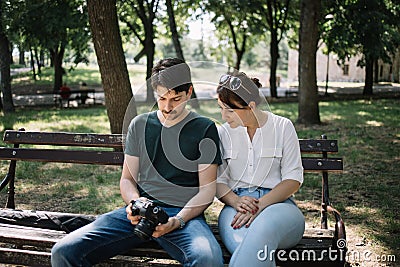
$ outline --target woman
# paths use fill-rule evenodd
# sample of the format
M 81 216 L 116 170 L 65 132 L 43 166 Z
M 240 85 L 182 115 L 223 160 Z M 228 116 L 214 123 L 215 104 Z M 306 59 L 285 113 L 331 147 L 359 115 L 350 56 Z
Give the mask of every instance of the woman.
M 290 120 L 260 109 L 262 98 L 256 85 L 259 80 L 252 80 L 243 73 L 239 73 L 232 75 L 225 74 L 221 77 L 217 91 L 218 95 L 218 104 L 221 108 L 222 118 L 227 122 L 219 127 L 219 132 L 224 162 L 219 169 L 217 184 L 217 196 L 225 205 L 219 216 L 219 230 L 224 244 L 232 254 L 230 266 L 275 266 L 275 260 L 274 253 L 277 248 L 288 248 L 296 245 L 301 239 L 304 232 L 305 222 L 302 214 L 291 197 L 299 188 L 303 180 L 303 171 L 298 138 L 293 125 Z

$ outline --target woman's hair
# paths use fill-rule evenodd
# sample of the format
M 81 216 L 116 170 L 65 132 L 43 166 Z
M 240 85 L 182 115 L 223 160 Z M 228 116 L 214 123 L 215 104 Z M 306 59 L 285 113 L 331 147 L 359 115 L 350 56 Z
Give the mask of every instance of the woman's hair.
M 152 72 L 151 83 L 154 90 L 156 90 L 157 86 L 160 85 L 176 92 L 181 92 L 185 91 L 187 93 L 191 86 L 192 86 L 190 69 L 184 60 L 176 58 L 167 58 L 161 60 L 153 67 Z
M 230 80 L 228 80 L 222 84 L 220 82 L 217 88 L 217 93 L 220 100 L 225 104 L 231 108 L 242 108 L 237 105 L 246 106 L 251 102 L 254 101 L 256 105 L 260 104 L 262 100 L 260 94 L 259 89 L 262 85 L 257 78 L 249 78 L 245 73 L 241 72 L 235 73 L 228 73 L 230 79 L 236 77 L 240 79 L 241 85 L 237 88 L 232 89 L 230 86 Z

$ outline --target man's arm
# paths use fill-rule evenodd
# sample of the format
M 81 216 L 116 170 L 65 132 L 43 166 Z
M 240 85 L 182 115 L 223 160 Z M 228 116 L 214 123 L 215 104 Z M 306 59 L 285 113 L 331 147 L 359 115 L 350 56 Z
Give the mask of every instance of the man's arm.
M 138 175 L 139 165 L 139 158 L 134 156 L 130 156 L 125 154 L 125 158 L 122 172 L 120 182 L 120 189 L 121 195 L 124 201 L 128 206 L 126 207 L 127 217 L 131 222 L 131 223 L 135 225 L 139 223 L 141 216 L 132 216 L 131 208 L 132 204 L 129 202 L 132 200 L 137 200 L 140 196 L 137 186 L 136 180 Z
M 131 200 L 135 200 L 140 197 L 137 187 L 137 183 L 136 182 L 139 171 L 139 158 L 134 156 L 130 156 L 125 154 L 125 158 L 124 162 L 121 176 L 120 181 L 120 189 L 121 195 L 125 203 L 129 204 Z
M 211 204 L 214 198 L 216 191 L 216 186 L 217 164 L 201 164 L 198 166 L 199 170 L 199 191 L 185 206 L 176 216 L 179 216 L 186 222 L 199 215 Z M 156 227 L 156 231 L 153 233 L 153 237 L 159 237 L 180 227 L 180 221 L 175 217 L 171 217 L 167 223 L 160 225 Z

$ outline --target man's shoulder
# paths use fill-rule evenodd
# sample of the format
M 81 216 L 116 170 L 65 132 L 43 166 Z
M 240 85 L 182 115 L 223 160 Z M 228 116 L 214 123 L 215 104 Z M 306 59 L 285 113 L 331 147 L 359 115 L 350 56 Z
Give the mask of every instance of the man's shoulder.
M 136 115 L 130 122 L 128 128 L 131 130 L 144 129 L 146 126 L 150 121 L 154 121 L 157 117 L 155 112 L 147 112 L 149 113 L 144 113 Z
M 132 120 L 133 123 L 145 122 L 149 120 L 149 119 L 153 119 L 157 117 L 155 111 L 151 111 L 151 112 L 144 113 L 136 115 Z

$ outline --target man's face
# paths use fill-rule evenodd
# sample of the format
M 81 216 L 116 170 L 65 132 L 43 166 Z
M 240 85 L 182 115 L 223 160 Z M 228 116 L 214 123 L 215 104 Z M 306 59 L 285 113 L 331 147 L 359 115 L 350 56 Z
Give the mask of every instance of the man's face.
M 165 87 L 158 85 L 156 90 L 157 94 L 157 100 L 158 108 L 162 113 L 164 117 L 169 120 L 173 120 L 180 116 L 185 109 L 187 101 L 191 98 L 192 88 L 189 89 L 188 93 L 184 92 L 180 92 L 178 93 L 173 90 L 169 90 Z

